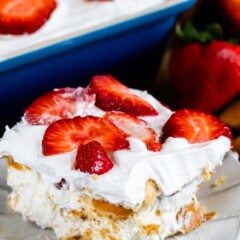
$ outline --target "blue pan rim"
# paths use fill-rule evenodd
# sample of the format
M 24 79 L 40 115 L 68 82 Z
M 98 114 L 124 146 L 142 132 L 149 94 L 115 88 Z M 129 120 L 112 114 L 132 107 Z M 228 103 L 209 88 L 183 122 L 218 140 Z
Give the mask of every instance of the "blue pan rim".
M 127 30 L 129 31 L 136 28 L 146 25 L 150 23 L 174 16 L 193 6 L 196 0 L 185 0 L 187 1 L 177 3 L 177 4 L 155 11 L 146 15 L 133 18 L 126 21 L 110 25 L 104 28 L 89 32 L 85 34 L 65 40 L 61 41 L 45 47 L 25 53 L 15 57 L 6 60 L 0 63 L 0 74 L 5 72 L 24 65 L 42 60 L 46 58 L 55 56 L 63 53 L 67 51 L 70 51 L 76 48 L 82 47 L 115 35 L 123 32 Z

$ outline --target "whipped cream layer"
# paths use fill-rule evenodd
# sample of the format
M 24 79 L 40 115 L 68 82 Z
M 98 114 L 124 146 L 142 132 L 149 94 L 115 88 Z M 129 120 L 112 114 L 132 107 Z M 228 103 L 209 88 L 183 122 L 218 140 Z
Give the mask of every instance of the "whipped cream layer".
M 112 153 L 112 158 L 115 165 L 109 172 L 99 176 L 81 172 L 72 168 L 76 155 L 77 150 L 70 152 L 46 157 L 42 153 L 42 140 L 47 126 L 31 126 L 23 118 L 20 123 L 16 124 L 12 129 L 6 128 L 6 132 L 0 142 L 0 156 L 9 155 L 13 156 L 14 161 L 25 165 L 40 173 L 49 182 L 54 184 L 58 182 L 63 178 L 69 183 L 70 190 L 74 191 L 89 188 L 91 197 L 99 199 L 104 199 L 115 204 L 120 204 L 133 209 L 141 205 L 145 197 L 145 185 L 147 180 L 151 179 L 155 181 L 159 189 L 159 196 L 169 196 L 177 192 L 189 183 L 202 175 L 204 170 L 212 171 L 217 165 L 221 164 L 225 154 L 230 148 L 230 141 L 228 138 L 221 136 L 217 139 L 199 144 L 189 144 L 185 138 L 168 138 L 162 146 L 161 152 L 153 152 L 146 149 L 146 144 L 135 138 L 129 136 L 130 149 L 124 150 L 119 150 Z M 158 101 L 146 92 L 131 89 L 131 91 L 147 101 L 159 112 L 159 115 L 152 117 L 142 117 L 143 120 L 147 121 L 152 128 L 160 134 L 163 126 L 173 112 L 166 108 Z M 76 115 L 84 116 L 89 115 L 102 117 L 106 113 L 91 103 L 81 102 L 78 106 Z
M 186 0 L 122 0 L 104 1 L 66 0 L 56 0 L 58 5 L 51 17 L 44 26 L 34 33 L 29 35 L 28 34 L 19 36 L 5 35 L 0 35 L 0 62 L 31 51 L 38 49 L 78 36 L 121 22 L 156 11 L 160 9 L 169 7 L 178 3 L 188 1 Z M 71 45 L 73 41 L 69 40 L 65 45 Z

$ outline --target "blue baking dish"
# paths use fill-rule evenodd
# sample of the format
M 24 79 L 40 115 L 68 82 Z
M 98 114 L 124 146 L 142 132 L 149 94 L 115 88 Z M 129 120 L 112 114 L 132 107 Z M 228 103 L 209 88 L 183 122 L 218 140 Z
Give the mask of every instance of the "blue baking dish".
M 121 22 L 115 23 L 103 28 L 49 45 L 44 47 L 0 62 L 0 109 L 3 111 L 0 119 L 0 131 L 3 132 L 5 125 L 11 126 L 17 121 L 19 121 L 24 109 L 30 104 L 32 100 L 41 94 L 54 88 L 69 86 L 86 86 L 92 75 L 99 74 L 112 74 L 129 86 L 137 88 L 143 88 L 154 79 L 158 67 L 160 62 L 168 34 L 174 25 L 177 15 L 189 8 L 195 3 L 195 0 L 181 0 L 165 8 Z

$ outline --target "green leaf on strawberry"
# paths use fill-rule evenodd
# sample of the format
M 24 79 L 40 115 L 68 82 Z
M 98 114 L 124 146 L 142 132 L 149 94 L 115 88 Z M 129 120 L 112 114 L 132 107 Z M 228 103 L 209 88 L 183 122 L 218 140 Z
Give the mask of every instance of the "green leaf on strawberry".
M 206 28 L 204 31 L 200 31 L 195 28 L 192 23 L 188 22 L 183 26 L 183 27 L 179 24 L 176 25 L 176 31 L 179 38 L 185 41 L 190 42 L 208 43 L 212 41 L 217 39 L 219 40 L 223 39 L 223 32 L 221 26 L 217 23 L 215 23 L 211 25 L 206 26 Z

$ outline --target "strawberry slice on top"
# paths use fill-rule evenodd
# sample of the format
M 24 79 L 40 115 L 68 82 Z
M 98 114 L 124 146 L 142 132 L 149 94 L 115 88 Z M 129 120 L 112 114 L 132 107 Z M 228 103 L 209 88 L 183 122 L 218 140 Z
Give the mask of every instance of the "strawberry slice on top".
M 118 81 L 113 77 L 109 75 L 98 75 L 100 76 L 95 76 L 91 79 L 90 86 L 96 94 L 96 105 L 100 108 L 106 111 L 119 111 L 138 116 L 153 116 L 158 115 L 158 112 L 146 101 L 135 94 L 127 87 Z
M 86 173 L 93 174 L 101 175 L 109 171 L 113 168 L 114 164 L 108 156 L 101 144 L 97 141 L 92 141 L 88 143 L 80 145 L 77 151 L 76 160 L 75 158 L 74 168 L 75 170 L 79 170 Z
M 114 124 L 123 131 L 129 136 L 136 138 L 144 142 L 148 150 L 155 151 L 160 151 L 161 147 L 161 143 L 159 135 L 151 128 L 149 126 L 146 122 L 133 115 L 128 114 L 120 112 L 109 112 L 104 115 L 104 117 Z
M 110 122 L 106 119 L 101 118 L 92 116 L 80 117 L 79 116 L 72 119 L 63 119 L 56 121 L 47 127 L 42 142 L 42 151 L 45 156 L 53 155 L 72 151 L 77 148 L 82 144 L 86 144 L 92 141 L 98 141 L 103 147 L 107 151 L 112 151 L 129 148 L 129 142 L 126 140 L 127 136 L 123 132 Z
M 212 140 L 217 138 L 220 136 L 224 136 L 229 138 L 232 144 L 233 143 L 233 139 L 229 128 L 222 123 L 219 119 L 208 113 L 202 112 L 197 110 L 193 110 L 183 109 L 184 110 L 179 110 L 174 113 L 169 119 L 164 126 L 162 130 L 163 133 L 162 138 L 165 139 L 169 137 L 182 138 L 180 137 L 187 139 L 189 143 L 200 143 Z
M 76 112 L 76 106 L 79 101 L 95 101 L 94 95 L 91 95 L 91 92 L 79 87 L 80 88 L 67 88 L 57 89 L 43 95 L 38 98 L 34 101 L 32 103 L 24 112 L 24 118 L 29 124 L 34 125 L 48 125 L 57 120 L 64 118 L 68 118 L 73 117 Z
M 17 35 L 27 33 L 32 33 L 39 29 L 49 18 L 51 14 L 57 5 L 55 0 L 0 0 L 0 34 L 13 34 Z

